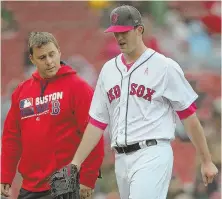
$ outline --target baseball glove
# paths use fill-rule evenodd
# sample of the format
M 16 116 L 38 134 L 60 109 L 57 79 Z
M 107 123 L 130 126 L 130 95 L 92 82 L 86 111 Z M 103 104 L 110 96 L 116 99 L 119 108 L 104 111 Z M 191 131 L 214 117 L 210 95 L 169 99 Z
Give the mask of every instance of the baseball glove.
M 79 174 L 78 170 L 76 166 L 72 164 L 69 164 L 56 172 L 51 176 L 49 182 L 51 189 L 51 194 L 53 198 L 58 199 L 80 199 L 80 195 L 79 192 L 80 188 L 79 179 Z

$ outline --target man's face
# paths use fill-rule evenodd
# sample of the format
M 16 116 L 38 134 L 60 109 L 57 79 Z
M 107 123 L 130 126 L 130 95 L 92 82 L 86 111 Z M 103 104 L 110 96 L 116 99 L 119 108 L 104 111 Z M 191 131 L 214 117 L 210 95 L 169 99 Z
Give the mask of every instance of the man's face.
M 43 45 L 39 48 L 37 47 L 33 47 L 33 55 L 30 55 L 30 58 L 33 64 L 36 65 L 37 69 L 39 73 L 42 78 L 51 78 L 56 75 L 56 74 L 61 66 L 60 65 L 60 60 L 61 54 L 60 50 L 56 47 L 54 43 L 50 42 L 49 44 Z
M 141 30 L 140 30 L 137 28 L 130 31 L 119 33 L 114 33 L 114 35 L 120 48 L 120 52 L 128 54 L 135 50 L 139 42 L 139 41 L 141 34 Z

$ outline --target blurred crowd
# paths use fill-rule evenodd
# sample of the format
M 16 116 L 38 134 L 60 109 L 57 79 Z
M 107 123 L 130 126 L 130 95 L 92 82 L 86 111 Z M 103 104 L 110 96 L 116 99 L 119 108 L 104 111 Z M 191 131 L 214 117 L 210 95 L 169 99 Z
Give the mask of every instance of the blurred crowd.
M 109 24 L 109 14 L 112 9 L 118 5 L 123 4 L 129 4 L 135 6 L 141 11 L 145 28 L 144 37 L 145 44 L 149 47 L 159 52 L 176 60 L 181 66 L 194 89 L 200 95 L 197 104 L 198 109 L 197 113 L 203 125 L 212 156 L 213 160 L 216 164 L 220 172 L 215 181 L 206 188 L 203 183 L 200 172 L 200 163 L 184 130 L 182 123 L 178 119 L 178 124 L 175 132 L 176 140 L 172 143 L 175 150 L 175 165 L 167 199 L 217 199 L 221 198 L 221 1 L 215 1 L 206 2 L 198 1 L 187 2 L 174 1 L 170 2 L 160 1 L 132 1 L 122 2 L 91 1 L 84 2 L 89 10 L 100 19 L 100 26 L 97 31 L 101 33 Z M 102 168 L 102 179 L 99 179 L 94 194 L 94 199 L 119 199 L 118 191 L 114 171 L 114 158 L 113 153 L 110 149 L 108 132 L 108 128 L 105 133 L 105 137 L 106 145 L 105 150 L 106 154 Z M 87 55 L 83 54 L 75 54 L 65 59 L 88 83 L 94 87 L 100 70 L 103 65 L 96 65 L 87 60 Z M 3 8 L 2 19 L 2 33 L 4 36 L 3 40 L 12 38 L 19 30 L 16 21 L 16 14 Z M 96 59 L 101 59 L 101 64 L 119 54 L 119 50 L 112 35 L 104 36 L 106 40 L 101 47 L 101 51 Z M 10 97 L 12 92 L 21 80 L 19 79 L 11 79 L 9 83 L 5 87 L 6 92 L 1 95 L 1 118 L 2 128 L 8 110 L 10 107 Z M 28 54 L 24 52 L 25 57 L 24 62 L 24 79 L 28 78 L 36 68 L 28 61 Z M 21 179 L 18 174 L 13 185 L 13 194 L 12 199 L 15 198 L 21 183 Z M 4 60 L 9 58 L 3 56 L 2 69 L 4 66 Z M 190 150 L 193 153 L 182 153 Z M 91 46 L 85 46 L 86 49 Z M 193 161 L 187 161 L 189 158 Z

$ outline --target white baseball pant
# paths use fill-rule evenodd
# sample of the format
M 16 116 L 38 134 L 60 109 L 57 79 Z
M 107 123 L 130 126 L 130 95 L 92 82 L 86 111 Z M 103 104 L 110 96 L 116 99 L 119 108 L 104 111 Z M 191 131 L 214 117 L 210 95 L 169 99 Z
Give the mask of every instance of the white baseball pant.
M 126 154 L 115 154 L 115 170 L 117 181 L 118 188 L 120 193 L 120 198 L 123 199 L 166 199 L 167 194 L 169 185 L 171 179 L 173 164 L 173 153 L 170 141 L 166 140 L 157 140 L 157 145 L 146 147 L 135 152 L 130 153 Z

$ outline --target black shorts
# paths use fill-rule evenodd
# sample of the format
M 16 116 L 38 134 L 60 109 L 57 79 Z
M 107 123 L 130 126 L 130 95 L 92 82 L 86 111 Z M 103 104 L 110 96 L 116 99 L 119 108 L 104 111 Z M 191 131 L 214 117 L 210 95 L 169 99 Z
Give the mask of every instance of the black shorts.
M 52 199 L 52 198 L 51 194 L 49 190 L 48 191 L 36 192 L 31 192 L 26 190 L 22 188 L 21 187 L 19 194 L 18 199 Z

